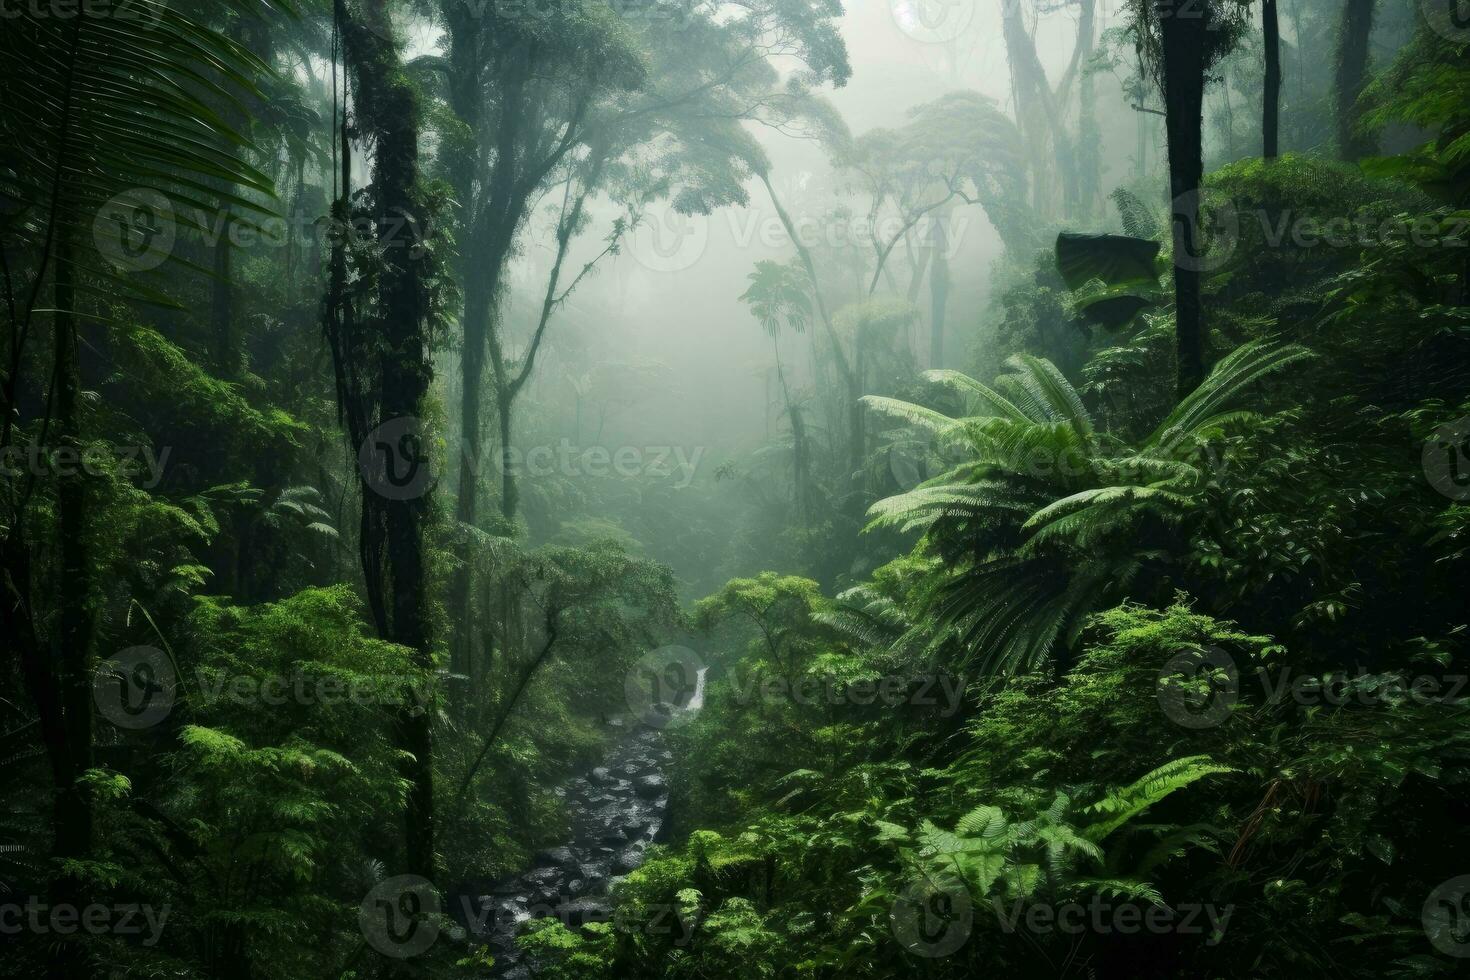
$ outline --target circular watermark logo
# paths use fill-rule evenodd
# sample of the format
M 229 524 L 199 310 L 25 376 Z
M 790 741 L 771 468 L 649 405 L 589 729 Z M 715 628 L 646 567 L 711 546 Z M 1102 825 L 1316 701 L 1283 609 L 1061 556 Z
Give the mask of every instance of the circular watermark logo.
M 1470 42 L 1470 0 L 1420 0 L 1421 10 L 1430 28 L 1443 37 L 1453 42 L 1464 43 Z
M 639 658 L 625 676 L 625 697 L 631 713 L 649 727 L 664 729 L 678 727 L 691 719 L 701 694 L 705 665 L 697 653 L 683 646 L 669 645 L 651 651 Z
M 113 196 L 98 210 L 93 223 L 93 238 L 98 251 L 118 272 L 145 272 L 161 266 L 171 255 L 177 235 L 177 225 L 172 207 L 164 195 L 154 190 L 132 189 Z
M 889 913 L 891 931 L 902 947 L 913 956 L 930 959 L 947 956 L 958 950 L 967 942 L 973 927 L 973 909 L 968 891 L 960 880 L 952 875 L 913 880 L 896 898 Z
M 369 433 L 359 448 L 358 463 L 366 485 L 385 499 L 401 501 L 416 499 L 428 492 L 435 480 L 420 418 L 404 416 L 383 423 Z
M 1442 495 L 1457 501 L 1470 500 L 1470 416 L 1438 427 L 1424 445 L 1422 453 L 1423 470 L 1431 486 Z
M 417 875 L 401 875 L 381 881 L 368 892 L 359 909 L 359 923 L 361 931 L 369 945 L 383 955 L 396 959 L 406 959 L 423 953 L 433 945 L 439 934 L 438 918 L 441 911 L 439 896 L 431 882 Z
M 1421 915 L 1422 925 L 1432 945 L 1443 954 L 1459 958 L 1470 958 L 1470 875 L 1462 875 L 1443 882 L 1433 890 L 1424 904 Z
M 1193 251 L 1185 254 L 1174 253 L 1173 260 L 1176 269 L 1206 273 L 1214 271 L 1224 266 L 1232 257 L 1240 240 L 1240 216 L 1232 200 L 1213 201 L 1197 190 L 1176 197 L 1171 208 L 1171 220 L 1187 221 L 1192 233 Z
M 898 487 L 905 492 L 913 489 L 930 478 L 929 456 L 922 444 L 911 440 L 898 439 L 890 443 L 887 452 L 888 471 Z
M 975 0 L 890 0 L 889 6 L 895 24 L 902 33 L 920 43 L 946 43 L 958 39 L 972 23 L 975 15 Z
M 1159 672 L 1156 684 L 1156 697 L 1165 715 L 1172 721 L 1184 728 L 1201 729 L 1218 726 L 1228 718 L 1239 699 L 1240 687 L 1238 669 L 1232 657 L 1222 649 L 1213 646 L 1182 652 L 1171 658 Z
M 160 649 L 149 646 L 135 646 L 123 650 L 99 664 L 94 674 L 93 690 L 94 700 L 100 714 L 119 728 L 134 730 L 145 729 L 157 724 L 169 715 L 177 698 L 178 676 L 169 657 Z
M 632 231 L 628 248 L 634 260 L 648 270 L 658 273 L 671 273 L 683 271 L 693 266 L 703 255 L 708 245 L 710 230 L 708 216 L 701 214 L 686 215 L 666 206 L 655 206 L 642 216 Z

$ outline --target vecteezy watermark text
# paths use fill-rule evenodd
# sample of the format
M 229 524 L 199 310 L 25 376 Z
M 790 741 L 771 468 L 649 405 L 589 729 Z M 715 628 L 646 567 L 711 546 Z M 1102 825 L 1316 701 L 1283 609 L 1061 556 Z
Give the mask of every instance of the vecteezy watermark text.
M 1129 902 L 1115 903 L 1098 896 L 1093 896 L 1084 902 L 1042 903 L 1019 899 L 1008 905 L 997 901 L 995 905 L 999 927 L 1009 935 L 1022 930 L 1036 934 L 1061 933 L 1075 936 L 1087 932 L 1098 934 L 1153 934 L 1206 935 L 1205 945 L 1215 945 L 1222 939 L 1235 906 L 1231 904 L 1219 907 L 1211 903 L 1181 903 L 1173 907 Z
M 382 880 L 370 890 L 359 907 L 359 926 L 370 947 L 392 959 L 407 959 L 426 953 L 443 935 L 457 943 L 471 935 L 482 938 L 498 933 L 513 932 L 518 925 L 535 919 L 553 919 L 570 928 L 591 922 L 610 923 L 619 932 L 673 937 L 674 945 L 685 946 L 692 937 L 695 924 L 691 910 L 660 904 L 632 906 L 588 901 L 569 894 L 541 894 L 522 901 L 461 893 L 450 898 L 448 911 L 432 883 L 418 875 L 401 875 Z M 458 911 L 451 919 L 449 911 Z
M 1406 704 L 1462 706 L 1470 692 L 1470 675 L 1450 674 L 1410 676 L 1400 672 L 1378 673 L 1359 667 L 1352 671 L 1332 671 L 1322 674 L 1298 673 L 1287 667 L 1274 671 L 1259 665 L 1252 673 L 1262 689 L 1262 704 L 1269 706 L 1291 703 L 1307 707 L 1325 706 L 1329 707 L 1384 708 Z M 1234 658 L 1223 649 L 1213 646 L 1184 651 L 1167 660 L 1156 678 L 1156 698 L 1165 715 L 1181 727 L 1196 729 L 1215 727 L 1226 721 L 1239 705 L 1242 692 L 1242 676 Z
M 805 675 L 792 679 L 777 675 L 738 674 L 730 681 L 738 704 L 751 704 L 758 697 L 768 704 L 784 701 L 805 706 L 822 705 L 880 706 L 890 708 L 906 705 L 923 708 L 936 708 L 941 717 L 951 717 L 962 705 L 966 682 L 964 678 L 944 672 L 918 675 L 888 675 L 850 680 L 814 674 Z
M 34 20 L 51 19 L 68 22 L 82 16 L 90 20 L 109 19 L 134 22 L 150 28 L 156 26 L 161 18 L 167 0 L 0 0 L 0 22 L 26 17 Z
M 172 450 L 169 446 L 156 451 L 150 444 L 137 446 L 89 444 L 80 447 L 65 445 L 47 446 L 32 442 L 25 444 L 13 444 L 0 448 L 0 478 L 12 479 L 28 474 L 36 476 L 69 477 L 81 475 L 96 477 L 109 473 L 117 473 L 128 479 L 144 478 L 140 485 L 144 489 L 154 489 L 160 484 Z
M 738 249 L 747 250 L 757 245 L 766 250 L 780 249 L 793 239 L 808 249 L 853 249 L 868 253 L 907 236 L 916 249 L 940 249 L 947 260 L 957 258 L 973 217 L 960 210 L 945 216 L 925 216 L 911 226 L 905 215 L 885 214 L 876 217 L 840 215 L 831 210 L 793 211 L 784 216 L 758 207 L 743 209 L 725 208 L 713 215 L 681 213 L 662 204 L 645 212 L 629 238 L 628 251 L 636 262 L 654 273 L 678 273 L 690 268 L 702 258 L 710 241 L 712 224 L 717 220 L 724 222 L 726 238 Z
M 692 484 L 707 448 L 666 445 L 579 446 L 564 437 L 555 445 L 545 444 L 528 448 L 511 445 L 473 454 L 461 446 L 462 457 L 480 477 L 488 471 L 533 480 L 561 476 L 567 478 L 672 480 L 673 489 L 684 489 Z M 407 416 L 384 422 L 367 435 L 359 449 L 358 462 L 366 485 L 387 499 L 408 500 L 423 496 L 435 485 L 437 460 L 430 454 L 421 420 Z
M 400 211 L 376 216 L 355 214 L 346 219 L 298 212 L 290 215 L 246 214 L 231 210 L 208 211 L 197 207 L 181 209 L 156 189 L 137 188 L 121 192 L 104 203 L 93 219 L 93 239 L 98 252 L 120 272 L 145 272 L 159 267 L 171 257 L 182 232 L 190 234 L 212 248 L 227 244 L 238 249 L 271 248 L 317 248 L 324 244 L 351 246 L 368 242 L 378 249 L 408 249 L 412 258 L 423 256 L 434 233 L 430 218 Z
M 1265 250 L 1285 249 L 1311 250 L 1320 248 L 1364 250 L 1405 244 L 1421 250 L 1461 250 L 1470 248 L 1470 221 L 1460 212 L 1443 212 L 1435 215 L 1377 214 L 1362 210 L 1349 214 L 1317 214 L 1290 208 L 1243 207 L 1239 201 L 1196 190 L 1175 199 L 1170 212 L 1187 225 L 1194 248 L 1189 254 L 1176 253 L 1173 258 L 1176 267 L 1207 273 L 1224 268 L 1237 250 L 1247 229 L 1254 225 L 1259 231 L 1259 243 Z
M 142 936 L 141 945 L 148 947 L 156 945 L 171 913 L 170 905 L 157 906 L 135 903 L 106 904 L 96 903 L 80 906 L 63 903 L 50 904 L 37 896 L 30 896 L 22 901 L 13 900 L 0 903 L 0 935 L 17 935 L 24 932 L 42 935 L 72 935 L 80 932 L 92 935 Z
M 305 706 L 352 705 L 358 707 L 380 706 L 401 709 L 416 717 L 426 711 L 432 699 L 432 683 L 408 681 L 396 677 L 382 678 L 299 672 L 288 674 L 238 674 L 202 667 L 195 670 L 192 688 L 205 702 L 229 701 L 242 706 L 278 707 L 290 704 Z M 157 647 L 139 646 L 125 649 L 99 664 L 93 681 L 94 700 L 100 714 L 121 729 L 142 730 L 158 724 L 170 716 L 181 694 L 180 676 L 171 657 Z
M 1006 934 L 1107 934 L 1202 935 L 1207 945 L 1216 945 L 1224 936 L 1235 906 L 1206 903 L 1179 903 L 1173 906 L 1132 901 L 1115 902 L 1096 894 L 1081 901 L 1050 902 L 1024 896 L 1008 901 L 997 896 L 973 900 L 965 883 L 952 874 L 940 873 L 915 878 L 898 894 L 889 912 L 890 928 L 901 946 L 913 956 L 932 959 L 950 955 L 965 945 L 974 930 L 977 904 L 991 904 L 1000 930 Z

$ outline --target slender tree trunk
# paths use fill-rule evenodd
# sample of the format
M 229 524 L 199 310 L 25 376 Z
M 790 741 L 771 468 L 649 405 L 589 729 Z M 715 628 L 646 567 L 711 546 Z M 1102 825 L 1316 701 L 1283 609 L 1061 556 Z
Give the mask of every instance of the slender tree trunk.
M 445 161 L 461 214 L 458 231 L 462 245 L 459 274 L 463 289 L 464 307 L 462 321 L 459 470 L 455 512 L 456 566 L 451 575 L 447 599 L 451 625 L 449 647 L 451 672 L 473 678 L 464 687 L 451 686 L 451 705 L 462 717 L 466 702 L 476 696 L 475 671 L 476 604 L 472 600 L 475 561 L 473 538 L 462 529 L 476 527 L 482 455 L 482 394 L 486 345 L 499 270 L 489 275 L 477 274 L 476 263 L 484 260 L 479 248 L 476 179 L 481 166 L 479 138 L 457 145 Z M 483 124 L 484 97 L 481 40 L 485 21 L 467 4 L 449 4 L 446 11 L 449 62 L 448 97 L 451 110 L 468 131 L 478 137 Z
M 795 511 L 799 520 L 806 521 L 810 515 L 809 475 L 810 458 L 804 422 L 799 409 L 793 401 L 781 361 L 778 336 L 773 335 L 777 375 L 791 427 L 793 440 L 793 475 Z
M 863 329 L 860 324 L 853 332 L 854 369 L 850 379 L 848 396 L 849 424 L 853 441 L 849 456 L 850 478 L 852 491 L 851 504 L 855 513 L 860 513 L 865 509 L 860 492 L 864 486 L 864 466 L 866 459 L 866 413 L 862 403 L 867 375 L 866 351 L 863 335 Z
M 1136 138 L 1134 176 L 1141 178 L 1147 173 L 1147 122 L 1149 114 L 1141 111 L 1136 111 Z
M 474 565 L 473 538 L 464 529 L 476 527 L 478 515 L 479 480 L 482 474 L 482 395 L 486 336 L 492 300 L 484 277 L 474 275 L 465 270 L 464 275 L 465 306 L 462 325 L 459 478 L 455 512 L 458 561 L 449 582 L 448 603 L 452 625 L 450 641 L 450 668 L 452 673 L 469 676 L 474 655 L 473 646 L 476 633 L 472 598 Z M 476 695 L 471 683 L 461 696 L 451 698 L 457 709 L 462 709 L 465 700 Z
M 1046 150 L 1047 137 L 1050 131 L 1043 99 L 1049 92 L 1049 85 L 1035 50 L 1034 41 L 1025 28 L 1020 4 L 1012 0 L 1001 0 L 1003 37 L 1010 69 L 1017 117 L 1030 153 L 1033 178 L 1033 206 L 1039 215 L 1051 214 L 1055 170 L 1062 165 L 1061 147 L 1054 147 L 1055 153 L 1049 155 Z
M 1096 87 L 1092 73 L 1084 72 L 1079 83 L 1077 164 L 1079 185 L 1079 202 L 1082 216 L 1089 220 L 1096 214 L 1101 197 L 1102 153 L 1102 134 L 1097 120 L 1096 103 Z M 1089 39 L 1084 52 L 1084 59 L 1091 60 L 1095 40 L 1089 30 Z
M 517 517 L 519 502 L 519 489 L 516 468 L 515 450 L 512 442 L 513 434 L 513 397 L 506 393 L 497 393 L 498 420 L 501 452 L 501 514 L 506 523 L 513 523 Z
M 232 245 L 230 241 L 229 215 L 226 207 L 226 216 L 221 219 L 218 241 L 214 244 L 213 278 L 211 282 L 211 321 L 212 359 L 220 377 L 227 379 L 238 377 L 238 342 L 234 332 L 234 302 L 232 272 Z
M 416 235 L 427 224 L 417 192 L 419 113 L 415 92 L 403 75 L 385 0 L 371 0 L 364 10 L 374 29 L 354 23 L 344 29 L 345 53 L 357 82 L 358 124 L 375 138 L 374 178 L 380 210 L 378 231 L 386 259 L 377 290 L 381 333 L 381 419 L 422 418 L 423 405 L 433 376 L 427 341 L 427 299 L 423 245 Z M 384 638 L 412 649 L 418 668 L 429 672 L 434 667 L 428 632 L 424 529 L 429 507 L 428 493 L 408 499 L 385 499 L 364 488 L 364 519 L 380 522 L 385 559 L 383 585 L 388 622 L 379 626 Z M 433 881 L 435 874 L 434 799 L 431 713 L 420 704 L 406 703 L 400 710 L 396 725 L 399 746 L 408 754 L 403 773 L 409 784 L 404 826 L 406 871 Z
M 950 273 L 947 255 L 948 241 L 945 225 L 945 219 L 941 218 L 935 221 L 936 233 L 933 248 L 932 268 L 930 278 L 931 322 L 930 355 L 930 368 L 941 369 L 944 363 L 944 347 L 947 304 L 950 282 Z
M 849 398 L 848 426 L 849 430 L 849 466 L 854 480 L 860 480 L 865 450 L 865 418 L 860 380 L 846 357 L 823 298 L 814 263 L 809 251 L 802 242 L 788 213 L 777 196 L 766 171 L 758 170 L 757 175 L 761 180 L 786 231 L 795 248 L 812 285 L 813 296 Z
M 1227 77 L 1220 85 L 1224 114 L 1226 141 L 1226 162 L 1234 162 L 1238 157 L 1236 149 L 1236 132 L 1234 121 L 1233 103 Z
M 91 658 L 93 634 L 88 548 L 88 492 L 84 467 L 61 468 L 57 475 L 57 525 L 61 556 L 61 588 L 56 658 L 59 667 L 61 708 L 64 720 L 69 776 L 57 785 L 54 807 L 54 857 L 62 861 L 85 860 L 90 856 L 93 828 L 92 806 L 80 778 L 93 764 L 93 730 Z M 55 329 L 54 344 L 58 448 L 78 459 L 82 443 L 79 413 L 81 389 L 75 304 L 73 235 L 69 228 L 59 232 L 55 269 Z M 91 973 L 81 942 L 74 938 L 62 941 L 58 958 L 52 961 L 53 975 L 71 980 Z M 52 892 L 58 902 L 82 907 L 84 883 L 59 870 Z
M 211 358 L 218 376 L 227 380 L 237 380 L 242 370 L 240 344 L 235 328 L 235 285 L 233 279 L 232 209 L 222 193 L 217 228 L 218 236 L 213 245 L 213 276 L 211 282 Z M 249 126 L 249 118 L 243 106 L 230 98 L 219 102 L 219 113 L 231 131 L 244 136 Z M 228 31 L 230 39 L 264 58 L 270 55 L 258 50 L 253 32 L 248 32 L 242 20 L 237 20 Z M 236 189 L 232 183 L 222 182 L 218 186 L 223 193 L 233 193 Z
M 1282 79 L 1281 60 L 1281 49 L 1278 14 L 1278 0 L 1263 0 L 1263 23 L 1265 66 L 1263 116 L 1263 157 L 1269 161 L 1279 156 L 1279 116 Z
M 1185 0 L 1159 0 L 1159 21 L 1162 38 L 1163 79 L 1171 195 L 1171 216 L 1174 263 L 1178 398 L 1182 399 L 1199 386 L 1204 376 L 1204 326 L 1202 316 L 1199 241 L 1199 198 L 1203 173 L 1202 154 L 1202 119 L 1209 23 L 1204 16 L 1181 16 L 1187 10 L 1199 10 Z
M 1355 161 L 1376 153 L 1376 140 L 1370 135 L 1359 132 L 1360 111 L 1359 100 L 1366 86 L 1369 57 L 1369 45 L 1376 8 L 1376 0 L 1344 0 L 1335 56 L 1335 85 L 1337 140 L 1341 159 Z

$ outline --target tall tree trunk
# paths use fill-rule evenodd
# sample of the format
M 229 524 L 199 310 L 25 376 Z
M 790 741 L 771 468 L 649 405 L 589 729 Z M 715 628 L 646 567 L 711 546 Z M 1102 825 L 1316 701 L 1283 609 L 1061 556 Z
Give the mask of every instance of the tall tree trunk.
M 1078 145 L 1076 154 L 1079 188 L 1079 203 L 1082 217 L 1089 220 L 1095 216 L 1102 197 L 1100 184 L 1102 172 L 1102 134 L 1097 119 L 1095 82 L 1092 72 L 1084 70 L 1079 81 L 1078 106 Z M 1082 55 L 1084 63 L 1091 60 L 1095 44 L 1094 24 L 1090 19 L 1087 25 L 1087 39 Z
M 833 356 L 848 394 L 848 450 L 849 464 L 853 481 L 860 480 L 865 452 L 865 417 L 860 380 L 841 345 L 821 291 L 814 262 L 769 179 L 769 173 L 762 168 L 756 171 L 771 200 L 777 215 L 795 248 L 812 285 L 813 297 L 823 326 L 833 350 Z
M 1063 215 L 1069 217 L 1075 213 L 1082 176 L 1079 172 L 1077 146 L 1066 123 L 1073 82 L 1085 72 L 1085 63 L 1094 45 L 1096 0 L 1079 0 L 1078 27 L 1069 64 L 1054 92 L 1037 52 L 1035 40 L 1024 23 L 1022 5 L 1014 0 L 1001 0 L 1002 32 L 1012 78 L 1018 120 L 1032 152 L 1035 183 L 1035 207 L 1043 214 L 1049 214 L 1054 186 L 1061 191 Z M 1045 147 L 1049 138 L 1051 145 L 1050 155 Z
M 53 779 L 51 857 L 56 865 L 48 883 L 49 901 L 81 908 L 87 905 L 83 883 L 60 869 L 61 862 L 90 857 L 93 811 L 79 779 L 92 762 L 90 677 L 80 699 L 77 672 L 86 670 L 91 635 L 85 543 L 82 534 L 87 500 L 79 466 L 76 473 L 57 479 L 57 518 L 63 576 L 57 635 L 44 640 L 35 601 L 32 561 L 37 542 L 28 539 L 25 526 L 29 488 L 17 493 L 15 483 L 6 481 L 7 512 L 0 533 L 0 649 L 13 655 L 34 708 Z M 76 334 L 73 230 L 77 223 L 63 196 L 69 189 L 57 167 L 48 200 L 47 237 L 35 274 L 38 289 L 52 272 L 53 379 L 60 444 L 75 451 L 79 443 L 78 409 L 80 389 Z M 30 301 L 21 314 L 13 302 L 7 306 L 11 359 L 4 386 L 4 417 L 0 421 L 0 448 L 10 450 L 17 431 L 23 344 L 36 305 Z M 78 52 L 91 14 L 84 6 L 72 18 L 66 84 L 59 94 L 62 101 L 54 155 L 65 157 L 74 125 Z M 80 936 L 46 943 L 46 974 L 50 980 L 88 979 L 94 974 Z
M 455 512 L 457 561 L 449 582 L 448 605 L 452 626 L 449 646 L 451 673 L 470 677 L 473 662 L 476 631 L 473 601 L 474 537 L 465 530 L 477 526 L 479 482 L 482 474 L 482 396 L 486 336 L 492 301 L 484 278 L 462 269 L 465 301 L 462 324 L 459 473 Z M 461 693 L 456 685 L 451 687 L 451 703 L 459 713 L 467 700 L 475 696 L 475 686 L 471 683 Z
M 1036 52 L 1034 41 L 1023 23 L 1021 5 L 1015 0 L 1001 0 L 1003 36 L 1012 83 L 1016 114 L 1029 151 L 1033 181 L 1033 206 L 1039 215 L 1052 214 L 1052 193 L 1055 181 L 1054 169 L 1062 164 L 1061 148 L 1056 146 L 1053 156 L 1047 153 L 1046 144 L 1050 129 L 1045 99 L 1050 93 L 1050 85 Z
M 459 529 L 475 527 L 478 516 L 479 479 L 482 473 L 482 396 L 486 343 L 498 275 L 477 275 L 474 265 L 483 258 L 478 253 L 475 183 L 480 167 L 479 138 L 460 144 L 447 157 L 446 166 L 460 209 L 459 232 L 462 244 L 459 275 L 463 288 L 460 415 L 461 429 L 455 520 Z M 482 126 L 484 103 L 481 48 L 483 20 L 468 4 L 450 4 L 446 12 L 449 63 L 448 90 L 450 108 L 470 133 L 478 135 Z M 451 707 L 462 717 L 466 702 L 476 696 L 475 671 L 476 604 L 472 600 L 475 561 L 473 536 L 458 529 L 454 536 L 457 562 L 450 579 L 447 601 L 452 626 L 449 647 L 451 673 L 472 678 L 463 689 L 451 685 Z
M 947 255 L 948 241 L 945 224 L 947 216 L 935 220 L 935 238 L 932 247 L 933 253 L 930 278 L 931 322 L 930 355 L 930 368 L 941 369 L 944 363 L 944 346 L 947 303 L 950 284 L 950 273 Z
M 363 11 L 374 27 L 353 23 L 344 28 L 344 49 L 355 78 L 359 126 L 374 138 L 374 182 L 380 211 L 378 229 L 386 260 L 378 285 L 378 309 L 382 343 L 379 363 L 381 383 L 380 419 L 421 418 L 432 375 L 427 339 L 428 330 L 424 256 L 417 230 L 427 226 L 417 192 L 419 113 L 415 92 L 403 75 L 385 0 L 370 0 Z M 424 529 L 429 504 L 428 493 L 408 499 L 386 499 L 364 488 L 364 514 L 381 528 L 387 621 L 378 625 L 384 638 L 414 650 L 416 666 L 428 672 L 434 667 L 428 634 Z M 404 826 L 406 871 L 433 881 L 435 871 L 431 713 L 421 705 L 407 703 L 400 708 L 396 726 L 399 745 L 409 756 L 403 771 L 409 785 Z
M 221 181 L 217 184 L 220 191 L 217 237 L 213 244 L 210 314 L 211 332 L 211 359 L 218 377 L 228 380 L 238 380 L 241 369 L 239 342 L 235 329 L 234 290 L 233 274 L 232 209 L 225 195 L 234 193 L 236 189 L 232 183 Z M 217 106 L 220 116 L 231 131 L 243 135 L 248 130 L 249 118 L 243 105 L 233 99 L 222 99 Z M 258 55 L 262 55 L 253 42 L 253 32 L 247 32 L 243 19 L 236 19 L 227 32 L 230 39 Z
M 1269 161 L 1279 156 L 1279 115 L 1282 78 L 1281 61 L 1281 49 L 1278 14 L 1278 0 L 1263 0 L 1263 23 L 1265 66 L 1263 114 L 1263 157 Z
M 1227 162 L 1233 162 L 1239 158 L 1236 149 L 1236 132 L 1234 120 L 1233 102 L 1231 98 L 1228 78 L 1220 86 L 1224 116 L 1226 143 L 1225 149 Z
M 1198 387 L 1204 376 L 1204 325 L 1202 319 L 1199 226 L 1200 187 L 1202 180 L 1202 114 L 1210 23 L 1189 0 L 1158 0 L 1157 6 L 1162 44 L 1162 80 L 1165 105 L 1171 197 L 1171 216 L 1174 265 L 1178 397 L 1182 399 Z
M 776 370 L 792 432 L 793 444 L 793 476 L 795 509 L 798 520 L 806 521 L 811 513 L 811 500 L 809 490 L 810 455 L 804 422 L 799 409 L 793 401 L 781 361 L 778 337 L 773 334 L 773 347 L 775 352 Z
M 501 453 L 501 514 L 506 523 L 513 523 L 518 515 L 519 493 L 513 437 L 513 396 L 509 392 L 497 391 L 497 408 Z
M 1344 0 L 1335 56 L 1335 86 L 1337 142 L 1341 159 L 1355 161 L 1376 153 L 1376 141 L 1371 135 L 1360 133 L 1358 127 L 1361 116 L 1359 100 L 1366 86 L 1369 55 L 1369 44 L 1378 0 Z
M 213 277 L 211 281 L 211 358 L 220 378 L 237 379 L 239 372 L 238 341 L 234 332 L 234 291 L 232 269 L 233 248 L 230 239 L 230 218 L 228 205 L 221 207 L 225 214 L 221 219 L 218 239 L 214 245 Z
M 79 778 L 93 765 L 93 730 L 91 660 L 93 629 L 90 594 L 91 571 L 87 546 L 88 493 L 84 466 L 58 467 L 57 480 L 57 526 L 61 556 L 60 609 L 55 659 L 59 667 L 59 688 L 69 772 L 57 786 L 54 807 L 54 857 L 62 861 L 85 861 L 90 854 L 93 828 L 92 804 Z M 70 227 L 59 231 L 54 278 L 54 346 L 58 448 L 79 460 L 82 443 L 79 413 L 81 389 L 75 309 L 74 254 Z M 81 944 L 73 938 L 61 942 L 60 956 L 51 963 L 53 975 L 67 980 L 91 974 Z M 52 896 L 59 903 L 83 906 L 83 884 L 59 869 Z
M 1143 178 L 1147 172 L 1148 140 L 1148 122 L 1151 114 L 1140 109 L 1135 111 L 1136 126 L 1135 130 L 1136 140 L 1134 167 L 1134 177 Z

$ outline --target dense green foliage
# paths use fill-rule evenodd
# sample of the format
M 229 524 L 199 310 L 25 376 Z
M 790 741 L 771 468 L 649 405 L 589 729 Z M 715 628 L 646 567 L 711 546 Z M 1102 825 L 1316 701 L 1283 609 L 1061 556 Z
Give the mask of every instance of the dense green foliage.
M 836 0 L 753 0 L 735 5 L 479 4 L 463 0 L 134 1 L 131 15 L 84 4 L 69 17 L 36 3 L 1 19 L 0 344 L 0 956 L 17 977 L 266 977 L 798 978 L 1452 976 L 1470 953 L 1470 624 L 1466 620 L 1470 454 L 1470 35 L 1429 14 L 1350 0 L 1302 0 L 1281 11 L 1287 75 L 1278 159 L 1256 157 L 1265 60 L 1255 2 L 1206 0 L 1207 42 L 1176 32 L 1175 3 L 1130 1 L 1116 23 L 1091 0 L 1064 3 L 1070 49 L 1046 52 L 1030 0 L 996 13 L 1009 94 L 941 90 L 856 135 L 829 97 L 863 71 L 843 35 L 854 23 Z M 645 317 L 597 273 L 628 256 L 656 268 L 638 231 L 768 204 L 780 246 L 721 266 L 720 327 L 751 341 L 767 398 L 692 453 L 647 441 L 714 416 L 644 408 L 682 380 L 632 343 Z M 475 918 L 532 879 L 545 913 L 478 930 Z M 653 727 L 658 773 L 599 765 Z M 958 246 L 971 213 L 993 246 L 990 268 Z M 787 175 L 786 137 L 801 139 L 816 171 Z M 1107 125 L 1137 122 L 1131 168 Z M 1179 116 L 1191 84 L 1204 103 L 1203 132 Z M 634 305 L 680 302 L 636 284 Z M 932 30 L 892 4 L 904 32 Z

